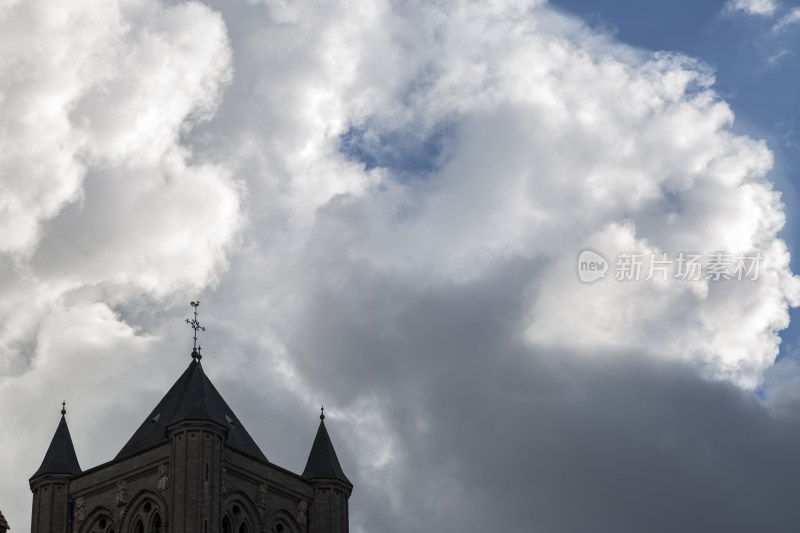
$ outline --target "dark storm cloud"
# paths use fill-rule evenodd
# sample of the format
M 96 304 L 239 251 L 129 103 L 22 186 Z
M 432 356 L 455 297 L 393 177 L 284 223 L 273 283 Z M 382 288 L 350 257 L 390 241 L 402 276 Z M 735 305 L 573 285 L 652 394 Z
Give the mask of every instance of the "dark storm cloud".
M 596 359 L 538 349 L 523 342 L 518 318 L 525 286 L 536 266 L 521 261 L 497 264 L 489 277 L 472 283 L 422 287 L 400 280 L 376 275 L 363 265 L 352 265 L 336 287 L 315 287 L 314 308 L 306 310 L 289 346 L 313 388 L 346 404 L 361 395 L 378 397 L 381 415 L 394 437 L 393 487 L 377 487 L 367 474 L 352 472 L 360 462 L 358 449 L 341 448 L 343 424 L 330 424 L 333 435 L 339 434 L 340 452 L 357 482 L 352 511 L 367 532 L 412 530 L 469 531 L 626 532 L 791 531 L 800 525 L 793 497 L 800 484 L 800 433 L 797 416 L 789 418 L 771 413 L 756 397 L 728 383 L 702 380 L 691 366 L 647 360 L 636 354 L 598 354 Z M 387 506 L 387 496 L 397 492 L 401 496 L 395 507 Z

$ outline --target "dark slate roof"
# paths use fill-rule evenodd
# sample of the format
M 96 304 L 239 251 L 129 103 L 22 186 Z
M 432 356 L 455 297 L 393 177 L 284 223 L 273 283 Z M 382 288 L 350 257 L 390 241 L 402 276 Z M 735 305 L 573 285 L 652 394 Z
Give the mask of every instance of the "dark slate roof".
M 153 410 L 114 459 L 118 459 L 167 441 L 167 428 L 174 424 L 185 420 L 212 421 L 227 428 L 226 445 L 238 450 L 266 461 L 267 459 L 203 371 L 199 360 L 193 359 L 188 368 L 181 376 Z
M 62 416 L 52 440 L 41 465 L 32 478 L 45 474 L 79 474 L 81 471 L 70 434 L 64 414 L 62 409 Z
M 2 528 L 6 530 L 9 530 L 10 528 L 3 515 L 1 511 L 0 512 L 0 528 Z
M 336 479 L 352 485 L 343 472 L 339 462 L 335 451 L 325 426 L 323 418 L 320 423 L 306 466 L 301 477 L 308 479 Z

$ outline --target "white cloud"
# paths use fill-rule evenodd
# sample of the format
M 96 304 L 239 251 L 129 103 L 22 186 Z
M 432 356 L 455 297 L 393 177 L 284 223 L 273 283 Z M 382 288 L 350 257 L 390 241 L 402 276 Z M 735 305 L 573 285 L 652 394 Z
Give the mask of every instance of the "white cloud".
M 779 21 L 773 26 L 772 31 L 777 32 L 783 31 L 787 27 L 792 26 L 800 23 L 800 8 L 794 8 L 781 17 Z
M 778 10 L 780 3 L 776 0 L 729 0 L 726 4 L 726 9 L 733 11 L 737 10 L 745 12 L 750 15 L 769 16 L 773 15 Z
M 213 164 L 193 162 L 191 153 L 180 139 L 198 123 L 211 117 L 219 102 L 222 88 L 231 78 L 230 54 L 225 27 L 219 15 L 196 2 L 167 7 L 154 2 L 86 2 L 55 6 L 30 1 L 6 7 L 0 19 L 4 56 L 0 63 L 0 135 L 3 145 L 15 147 L 0 153 L 0 170 L 4 192 L 0 201 L 0 250 L 8 259 L 0 268 L 10 287 L 0 311 L 7 318 L 0 327 L 0 368 L 20 370 L 32 353 L 19 348 L 32 345 L 41 315 L 56 309 L 64 296 L 88 286 L 100 290 L 91 296 L 115 303 L 133 294 L 161 298 L 187 288 L 206 286 L 225 263 L 225 250 L 243 222 L 239 210 L 241 191 L 232 181 L 230 171 Z
M 358 83 L 379 104 L 349 120 L 361 133 L 362 150 L 379 150 L 399 135 L 432 136 L 438 126 L 449 131 L 424 180 L 405 182 L 397 168 L 383 168 L 381 187 L 358 191 L 329 203 L 318 215 L 318 227 L 304 254 L 292 261 L 308 266 L 288 278 L 302 285 L 320 269 L 335 277 L 343 249 L 348 259 L 381 271 L 413 276 L 420 283 L 466 283 L 485 276 L 502 258 L 521 257 L 543 261 L 545 268 L 530 288 L 528 339 L 551 350 L 578 350 L 589 355 L 628 350 L 670 360 L 693 361 L 708 375 L 728 377 L 752 387 L 778 352 L 777 332 L 788 324 L 787 302 L 797 302 L 797 280 L 789 274 L 786 247 L 775 235 L 785 222 L 778 197 L 764 177 L 773 160 L 764 143 L 729 133 L 734 114 L 710 89 L 714 78 L 705 66 L 682 56 L 659 54 L 645 59 L 542 10 L 529 15 L 511 10 L 505 17 L 489 18 L 476 5 L 466 3 L 444 19 L 436 16 L 436 8 L 424 8 L 413 31 L 416 41 L 424 43 L 393 64 L 397 78 Z M 709 287 L 705 284 L 606 284 L 597 295 L 575 281 L 572 264 L 578 251 L 587 245 L 613 252 L 625 250 L 761 252 L 767 260 L 759 283 Z M 361 51 L 362 62 L 369 65 L 373 54 L 389 57 L 378 43 Z M 343 133 L 345 118 L 339 116 L 325 128 Z M 422 89 L 398 82 L 425 79 Z M 659 330 L 670 338 L 652 341 Z M 350 34 L 348 48 L 360 42 Z M 735 302 L 749 302 L 737 313 Z M 470 39 L 481 34 L 480 46 Z

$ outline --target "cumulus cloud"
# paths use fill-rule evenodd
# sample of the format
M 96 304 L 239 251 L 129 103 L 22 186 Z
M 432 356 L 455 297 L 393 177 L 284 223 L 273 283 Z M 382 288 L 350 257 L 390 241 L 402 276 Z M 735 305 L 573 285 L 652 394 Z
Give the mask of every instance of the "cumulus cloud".
M 408 49 L 393 65 L 380 40 L 373 42 L 370 30 L 348 35 L 345 55 L 361 38 L 365 46 L 351 75 L 339 78 L 352 109 L 350 115 L 335 116 L 327 126 L 340 134 L 344 154 L 364 165 L 381 184 L 364 189 L 344 189 L 319 211 L 307 253 L 296 262 L 313 266 L 298 277 L 303 285 L 316 269 L 335 272 L 337 249 L 376 270 L 420 277 L 421 283 L 465 282 L 480 277 L 498 261 L 516 257 L 540 261 L 542 270 L 528 288 L 527 335 L 532 344 L 593 354 L 628 348 L 660 358 L 697 362 L 712 376 L 730 377 L 752 387 L 778 352 L 777 332 L 788 324 L 787 303 L 797 301 L 797 280 L 789 273 L 786 246 L 775 237 L 784 220 L 778 196 L 764 178 L 773 161 L 764 143 L 729 133 L 734 114 L 712 91 L 713 76 L 706 67 L 686 57 L 664 54 L 647 57 L 587 32 L 582 26 L 541 9 L 530 12 L 514 4 L 496 18 L 470 3 L 455 6 L 445 19 L 439 7 L 419 6 L 418 23 L 411 28 L 402 20 L 387 26 Z M 711 285 L 708 281 L 637 284 L 609 283 L 591 293 L 574 279 L 573 258 L 586 245 L 613 252 L 630 249 L 645 252 L 718 251 L 763 254 L 763 271 L 759 283 Z M 389 80 L 372 78 L 375 54 L 397 74 Z M 307 157 L 307 169 L 317 154 L 304 151 L 274 155 L 281 160 Z M 409 170 L 404 152 L 413 150 L 422 159 Z M 741 315 L 730 308 L 730 301 L 760 302 L 742 308 Z M 661 329 L 670 339 L 653 343 L 653 334 Z M 469 38 L 480 34 L 480 46 Z M 366 113 L 364 103 L 377 103 Z
M 66 297 L 91 286 L 104 300 L 113 301 L 133 294 L 159 298 L 187 288 L 207 285 L 224 262 L 224 250 L 241 225 L 240 188 L 232 182 L 230 171 L 217 165 L 192 161 L 192 154 L 181 142 L 181 137 L 215 112 L 223 87 L 231 78 L 230 53 L 224 24 L 219 16 L 200 4 L 190 3 L 169 7 L 153 2 L 84 2 L 54 7 L 33 1 L 7 6 L 0 15 L 4 51 L 0 92 L 0 135 L 4 146 L 14 148 L 0 153 L 0 171 L 4 186 L 0 216 L 0 250 L 6 259 L 0 268 L 10 288 L 1 306 L 0 351 L 4 354 L 1 368 L 19 367 L 28 353 L 18 347 L 34 343 L 38 321 Z
M 780 199 L 767 180 L 773 157 L 764 142 L 733 133 L 734 112 L 715 94 L 713 71 L 692 57 L 632 49 L 539 2 L 224 2 L 163 4 L 141 1 L 48 7 L 30 1 L 0 10 L 2 35 L 15 54 L 0 59 L 0 133 L 20 149 L 0 156 L 0 172 L 9 184 L 2 215 L 3 290 L 0 401 L 4 442 L 21 435 L 40 446 L 15 446 L 2 460 L 9 479 L 0 494 L 21 508 L 4 514 L 15 523 L 26 523 L 26 479 L 37 467 L 57 419 L 28 430 L 31 418 L 70 398 L 70 422 L 83 467 L 110 459 L 188 361 L 180 302 L 200 296 L 207 323 L 203 361 L 215 383 L 273 462 L 298 471 L 313 437 L 313 411 L 321 402 L 331 409 L 329 429 L 356 491 L 351 502 L 353 531 L 463 530 L 630 531 L 785 529 L 792 519 L 788 470 L 800 465 L 787 423 L 793 396 L 762 404 L 748 390 L 763 381 L 800 290 L 779 232 L 784 222 Z M 757 281 L 677 280 L 582 284 L 575 276 L 575 256 L 589 246 L 611 257 L 619 251 L 759 253 L 763 259 Z

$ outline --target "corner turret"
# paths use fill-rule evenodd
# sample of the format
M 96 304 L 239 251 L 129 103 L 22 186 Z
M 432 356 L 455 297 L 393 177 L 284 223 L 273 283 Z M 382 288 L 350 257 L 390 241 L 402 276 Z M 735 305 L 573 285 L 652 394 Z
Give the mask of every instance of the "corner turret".
M 30 479 L 30 487 L 33 494 L 33 507 L 31 531 L 35 533 L 66 533 L 68 529 L 68 524 L 70 512 L 69 506 L 68 487 L 70 479 L 81 473 L 81 471 L 65 417 L 66 413 L 65 403 L 62 403 L 61 418 L 49 447 L 40 467 Z
M 334 448 L 325 426 L 324 408 L 322 408 L 319 427 L 305 468 L 302 477 L 310 481 L 314 487 L 315 496 L 310 513 L 311 531 L 322 533 L 349 533 L 349 518 L 348 502 L 353 486 L 343 472 Z

